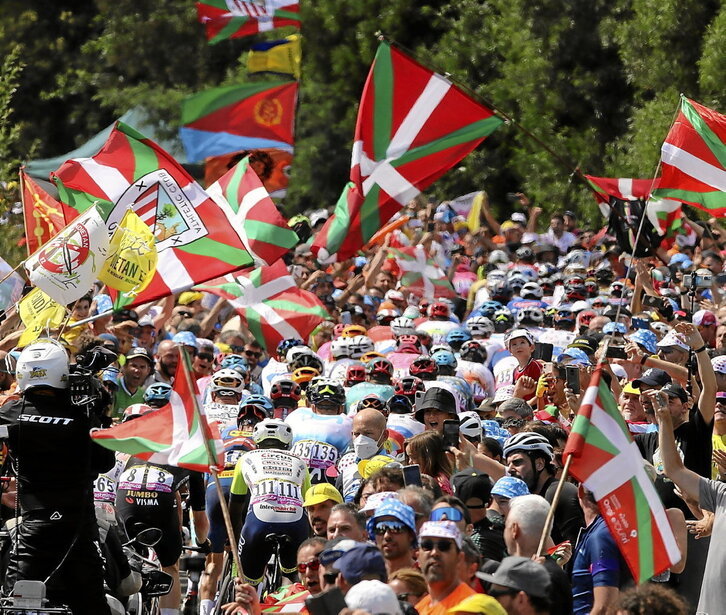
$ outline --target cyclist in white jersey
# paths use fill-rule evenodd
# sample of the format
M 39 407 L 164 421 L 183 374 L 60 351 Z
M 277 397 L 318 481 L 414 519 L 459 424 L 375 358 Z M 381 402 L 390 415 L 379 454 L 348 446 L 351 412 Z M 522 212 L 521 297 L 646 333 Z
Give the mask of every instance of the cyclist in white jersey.
M 266 565 L 276 546 L 268 537 L 273 534 L 287 537 L 280 539 L 280 567 L 284 575 L 291 575 L 296 569 L 296 553 L 299 546 L 308 536 L 308 523 L 303 510 L 304 496 L 310 486 L 309 473 L 304 462 L 287 450 L 292 442 L 292 431 L 289 425 L 278 419 L 265 419 L 256 425 L 252 436 L 258 448 L 242 455 L 235 468 L 231 488 L 230 512 L 235 526 L 235 535 L 240 537 L 238 545 L 244 581 L 256 586 L 262 582 Z M 240 534 L 239 525 L 243 517 L 245 521 Z

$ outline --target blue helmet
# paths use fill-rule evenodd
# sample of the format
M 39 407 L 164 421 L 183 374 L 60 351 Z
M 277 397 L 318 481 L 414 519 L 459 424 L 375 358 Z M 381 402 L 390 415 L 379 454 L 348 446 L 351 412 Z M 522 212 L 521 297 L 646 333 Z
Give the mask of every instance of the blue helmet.
M 490 319 L 493 317 L 495 312 L 503 307 L 503 304 L 497 301 L 485 301 L 480 307 L 478 311 L 481 315 L 486 317 Z
M 292 348 L 296 346 L 304 345 L 304 342 L 302 340 L 294 338 L 289 338 L 281 341 L 278 345 L 276 350 L 278 357 L 282 357 L 283 362 L 284 361 L 288 351 Z
M 232 369 L 237 371 L 243 376 L 247 374 L 249 370 L 249 366 L 245 358 L 237 354 L 231 354 L 224 357 L 220 364 L 220 369 Z
M 446 336 L 446 341 L 454 350 L 458 350 L 463 343 L 472 339 L 472 336 L 468 329 L 462 327 L 451 330 Z
M 442 367 L 456 368 L 458 364 L 457 360 L 453 352 L 446 350 L 442 349 L 434 353 L 431 357 L 440 369 Z
M 147 387 L 144 393 L 143 398 L 144 403 L 154 408 L 159 408 L 165 405 L 169 402 L 172 390 L 172 386 L 164 382 L 155 382 Z
M 274 406 L 271 400 L 264 395 L 252 394 L 242 399 L 239 405 L 240 409 L 246 406 L 251 406 L 249 405 L 260 407 L 268 417 L 273 417 Z

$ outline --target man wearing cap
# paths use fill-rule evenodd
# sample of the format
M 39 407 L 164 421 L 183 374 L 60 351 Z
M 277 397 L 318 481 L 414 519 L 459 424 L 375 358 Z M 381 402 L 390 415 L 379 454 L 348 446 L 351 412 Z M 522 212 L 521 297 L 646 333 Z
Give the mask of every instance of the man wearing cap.
M 333 565 L 333 569 L 338 573 L 335 584 L 344 595 L 355 585 L 364 580 L 375 580 L 387 582 L 387 574 L 384 559 L 380 552 L 375 546 L 365 543 L 358 543 L 339 557 Z
M 347 606 L 355 612 L 360 612 L 358 609 L 373 615 L 402 615 L 402 610 L 395 593 L 391 587 L 378 580 L 364 580 L 359 583 L 349 590 L 345 598 Z
M 343 499 L 339 491 L 332 485 L 328 483 L 320 483 L 313 486 L 307 490 L 303 504 L 305 509 L 314 535 L 327 538 L 327 524 L 332 508 L 337 504 L 343 503 Z
M 495 597 L 509 614 L 520 615 L 554 614 L 559 612 L 550 610 L 551 606 L 549 595 L 551 583 L 547 572 L 543 565 L 533 561 L 529 558 L 518 556 L 510 556 L 503 560 L 494 574 L 476 573 L 480 579 L 491 584 L 488 595 Z
M 459 578 L 460 563 L 465 558 L 462 549 L 462 536 L 453 521 L 430 521 L 423 524 L 419 533 L 419 550 L 418 559 L 419 567 L 426 580 L 429 592 L 415 607 L 420 615 L 444 615 L 449 609 L 476 592 Z
M 726 392 L 726 355 L 720 355 L 711 359 L 712 366 L 714 370 L 716 378 L 718 392 Z
M 634 386 L 634 382 L 628 382 L 622 389 L 619 401 L 619 410 L 632 434 L 645 433 L 652 431 L 657 431 L 657 427 L 650 421 L 646 413 L 640 398 L 640 389 Z
M 451 419 L 457 417 L 457 405 L 454 395 L 448 390 L 440 386 L 432 386 L 425 393 L 414 415 L 417 420 L 425 424 L 425 430 L 432 430 L 443 434 L 444 420 Z
M 171 340 L 165 340 L 159 343 L 155 357 L 156 363 L 156 367 L 153 377 L 154 381 L 159 382 L 165 382 L 168 384 L 173 384 L 173 382 L 179 358 L 178 346 L 176 342 Z
M 469 512 L 472 526 L 470 537 L 484 558 L 499 561 L 505 556 L 505 545 L 501 528 L 495 528 L 487 516 L 487 510 L 491 502 L 492 483 L 488 475 L 471 468 L 455 473 L 451 478 L 451 483 L 455 496 L 463 502 Z
M 113 403 L 113 416 L 120 416 L 127 407 L 133 404 L 142 403 L 145 389 L 144 384 L 152 371 L 154 363 L 150 353 L 145 348 L 137 347 L 132 349 L 126 356 L 126 361 L 121 370 L 121 376 L 118 380 L 118 388 L 115 393 Z
M 484 594 L 474 594 L 448 610 L 447 615 L 507 615 L 507 612 L 495 598 Z
M 413 508 L 394 498 L 390 498 L 377 507 L 374 513 L 368 520 L 367 524 L 369 539 L 374 540 L 383 555 L 387 571 L 389 575 L 401 568 L 415 568 L 414 550 L 417 545 L 415 515 Z

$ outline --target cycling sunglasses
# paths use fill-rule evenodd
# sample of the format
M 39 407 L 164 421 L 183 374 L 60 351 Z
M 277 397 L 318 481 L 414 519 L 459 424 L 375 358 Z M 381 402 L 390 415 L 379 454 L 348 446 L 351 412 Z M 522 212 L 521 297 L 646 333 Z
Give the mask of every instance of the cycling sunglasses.
M 456 522 L 463 520 L 463 513 L 458 508 L 452 507 L 442 507 L 432 511 L 430 517 L 430 521 L 439 521 L 446 520 Z
M 374 533 L 379 536 L 383 536 L 386 532 L 390 532 L 392 534 L 400 534 L 404 532 L 407 528 L 403 523 L 397 522 L 381 522 L 376 525 L 374 529 Z

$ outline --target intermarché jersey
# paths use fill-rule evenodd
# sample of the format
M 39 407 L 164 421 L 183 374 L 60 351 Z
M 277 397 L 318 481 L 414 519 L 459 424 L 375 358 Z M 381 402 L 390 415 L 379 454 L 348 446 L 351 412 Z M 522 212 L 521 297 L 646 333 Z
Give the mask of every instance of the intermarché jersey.
M 303 500 L 310 483 L 309 473 L 304 462 L 290 452 L 276 449 L 257 449 L 243 454 L 236 465 L 230 491 L 232 495 L 245 495 L 250 492 L 250 500 L 247 515 L 253 515 L 262 522 L 271 523 L 281 523 L 296 522 L 303 517 Z

